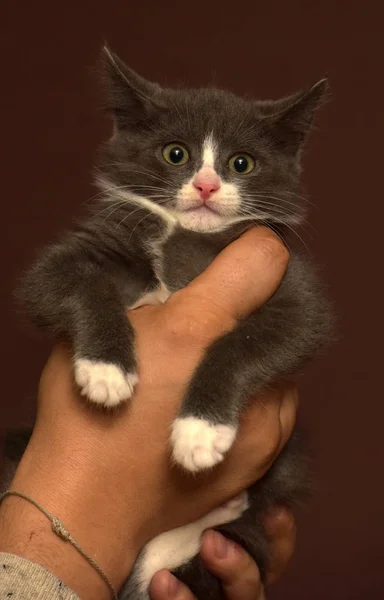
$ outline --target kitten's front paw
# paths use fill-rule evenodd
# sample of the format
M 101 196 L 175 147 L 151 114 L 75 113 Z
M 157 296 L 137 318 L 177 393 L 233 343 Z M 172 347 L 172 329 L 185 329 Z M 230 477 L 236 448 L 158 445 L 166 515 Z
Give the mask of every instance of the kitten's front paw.
M 175 461 L 189 471 L 195 472 L 212 467 L 221 462 L 235 439 L 237 428 L 232 426 L 224 425 L 213 425 L 206 420 L 193 417 L 177 418 L 172 425 L 171 441 L 173 448 L 173 457 Z
M 88 397 L 89 400 L 104 407 L 114 407 L 133 396 L 134 387 L 138 382 L 138 377 L 136 373 L 130 373 L 126 374 L 121 368 L 112 363 L 108 363 L 93 361 L 86 359 L 76 359 L 74 365 L 75 379 L 81 390 L 81 394 Z

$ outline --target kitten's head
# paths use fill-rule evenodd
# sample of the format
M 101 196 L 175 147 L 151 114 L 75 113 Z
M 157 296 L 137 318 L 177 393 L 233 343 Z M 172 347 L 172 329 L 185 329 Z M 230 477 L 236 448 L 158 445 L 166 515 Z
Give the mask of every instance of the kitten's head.
M 221 229 L 233 223 L 248 219 L 269 224 L 290 225 L 299 223 L 306 211 L 299 196 L 300 154 L 310 128 L 314 112 L 321 102 L 327 87 L 327 81 L 323 79 L 307 91 L 275 101 L 256 101 L 240 98 L 231 93 L 216 89 L 168 89 L 147 81 L 132 71 L 106 47 L 103 54 L 108 93 L 108 108 L 114 118 L 114 134 L 106 146 L 100 166 L 97 181 L 110 197 L 134 202 L 179 222 L 186 228 L 197 231 L 209 231 Z

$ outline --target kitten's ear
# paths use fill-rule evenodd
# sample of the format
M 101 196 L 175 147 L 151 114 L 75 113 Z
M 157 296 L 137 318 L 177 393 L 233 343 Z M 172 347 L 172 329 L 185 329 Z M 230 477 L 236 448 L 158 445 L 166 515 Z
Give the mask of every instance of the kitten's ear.
M 120 129 L 138 122 L 145 118 L 152 110 L 159 107 L 159 98 L 161 90 L 160 86 L 146 80 L 127 67 L 123 61 L 105 44 L 101 54 L 103 80 L 106 88 L 106 109 L 114 116 L 116 124 Z
M 329 88 L 328 81 L 324 78 L 318 82 L 308 90 L 269 104 L 267 108 L 267 119 L 271 121 L 278 138 L 279 142 L 285 150 L 293 154 L 298 153 L 308 137 L 311 127 L 315 111 L 326 101 L 327 95 Z

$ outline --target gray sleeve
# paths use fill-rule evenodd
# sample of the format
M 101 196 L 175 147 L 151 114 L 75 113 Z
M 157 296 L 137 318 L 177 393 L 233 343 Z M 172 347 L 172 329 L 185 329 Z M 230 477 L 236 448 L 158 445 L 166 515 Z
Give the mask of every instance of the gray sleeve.
M 41 566 L 24 558 L 12 554 L 4 553 L 0 553 L 0 599 L 19 600 L 80 600 L 76 594 L 55 576 Z

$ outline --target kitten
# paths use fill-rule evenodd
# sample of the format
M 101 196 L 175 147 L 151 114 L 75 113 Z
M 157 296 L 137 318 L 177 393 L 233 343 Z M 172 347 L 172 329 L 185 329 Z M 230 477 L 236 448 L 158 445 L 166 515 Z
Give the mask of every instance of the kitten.
M 249 101 L 219 89 L 166 89 L 135 74 L 106 47 L 103 54 L 105 79 L 108 87 L 108 108 L 114 119 L 114 133 L 102 150 L 95 180 L 103 193 L 86 220 L 43 253 L 26 275 L 21 295 L 31 317 L 38 326 L 56 336 L 69 338 L 73 346 L 74 376 L 83 396 L 102 407 L 114 407 L 130 398 L 138 381 L 133 329 L 126 317 L 126 309 L 163 301 L 202 272 L 225 246 L 254 224 L 266 224 L 286 240 L 288 232 L 305 218 L 306 206 L 300 194 L 300 154 L 309 131 L 315 109 L 321 104 L 328 84 L 323 79 L 307 91 L 275 101 Z M 174 462 L 194 473 L 214 466 L 223 460 L 236 436 L 239 416 L 248 398 L 266 386 L 291 373 L 326 343 L 331 330 L 328 306 L 310 260 L 292 252 L 288 269 L 279 289 L 264 307 L 239 323 L 235 329 L 213 343 L 194 374 L 171 433 Z M 135 571 L 120 594 L 121 599 L 146 598 L 150 577 L 160 568 L 170 568 L 189 585 L 198 599 L 223 598 L 218 580 L 206 572 L 198 556 L 200 535 L 208 527 L 216 527 L 245 546 L 258 562 L 264 577 L 268 559 L 268 548 L 262 526 L 262 511 L 275 502 L 292 503 L 306 487 L 301 451 L 295 434 L 271 469 L 253 488 L 193 524 L 164 534 L 149 543 L 138 558 Z

